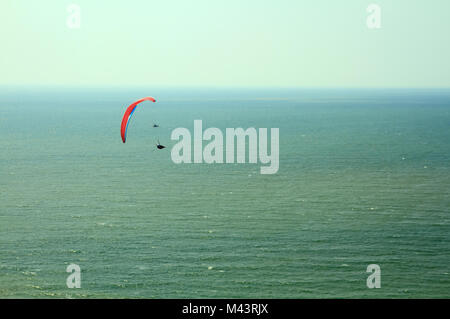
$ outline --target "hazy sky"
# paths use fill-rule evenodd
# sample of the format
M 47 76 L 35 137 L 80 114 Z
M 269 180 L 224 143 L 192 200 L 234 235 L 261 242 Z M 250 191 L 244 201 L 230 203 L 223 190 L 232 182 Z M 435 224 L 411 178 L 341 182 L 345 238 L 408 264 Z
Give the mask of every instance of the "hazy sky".
M 385 0 L 373 1 L 351 0 L 273 0 L 163 0 L 159 1 L 145 0 L 110 1 L 102 0 L 0 0 L 0 84 L 86 85 L 107 86 L 119 85 L 244 86 L 354 87 L 450 87 L 450 0 Z M 366 24 L 367 8 L 372 2 L 381 6 L 381 29 L 369 29 Z M 70 29 L 66 23 L 68 17 L 67 6 L 72 3 L 78 4 L 81 9 L 81 29 Z

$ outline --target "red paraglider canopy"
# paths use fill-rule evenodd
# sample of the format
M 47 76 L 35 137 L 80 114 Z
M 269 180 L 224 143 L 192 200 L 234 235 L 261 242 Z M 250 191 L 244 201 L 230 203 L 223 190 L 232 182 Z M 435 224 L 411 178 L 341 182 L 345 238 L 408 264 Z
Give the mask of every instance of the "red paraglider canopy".
M 123 143 L 127 142 L 126 141 L 127 128 L 130 121 L 131 117 L 137 106 L 139 104 L 145 101 L 149 101 L 156 102 L 156 100 L 152 97 L 145 97 L 143 98 L 138 100 L 131 104 L 126 110 L 123 117 L 121 125 L 121 135 Z

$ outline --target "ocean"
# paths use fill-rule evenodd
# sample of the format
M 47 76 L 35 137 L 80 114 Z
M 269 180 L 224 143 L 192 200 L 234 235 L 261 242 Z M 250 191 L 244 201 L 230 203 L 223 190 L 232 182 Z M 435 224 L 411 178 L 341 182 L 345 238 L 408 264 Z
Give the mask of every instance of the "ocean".
M 450 89 L 294 89 L 104 88 L 1 87 L 0 92 L 0 298 L 450 298 Z M 201 118 L 204 128 L 279 128 L 279 171 L 272 175 L 260 174 L 260 164 L 175 164 L 171 159 L 171 132 L 180 126 L 193 130 L 193 122 Z M 120 124 L 125 108 L 136 99 L 151 95 L 158 102 L 142 104 L 133 115 L 125 145 L 120 139 Z M 68 289 L 66 267 L 75 263 L 81 268 L 81 289 Z M 380 265 L 381 288 L 368 289 L 366 282 L 370 263 Z M 167 147 L 161 151 L 154 147 L 158 140 Z

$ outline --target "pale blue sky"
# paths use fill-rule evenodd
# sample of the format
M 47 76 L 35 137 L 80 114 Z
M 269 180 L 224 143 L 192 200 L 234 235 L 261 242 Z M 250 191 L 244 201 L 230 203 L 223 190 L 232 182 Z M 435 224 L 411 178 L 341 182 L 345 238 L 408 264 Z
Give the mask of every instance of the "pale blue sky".
M 0 5 L 0 84 L 81 85 L 109 86 L 136 85 L 179 86 L 234 86 L 345 87 L 450 87 L 450 1 L 446 0 L 386 0 L 380 1 L 344 0 L 277 1 L 261 0 L 177 0 L 152 1 L 146 0 L 111 1 L 101 0 L 1 0 Z M 381 29 L 371 30 L 366 27 L 367 7 L 371 2 L 381 5 Z M 78 3 L 81 8 L 81 29 L 70 29 L 66 26 L 67 4 Z

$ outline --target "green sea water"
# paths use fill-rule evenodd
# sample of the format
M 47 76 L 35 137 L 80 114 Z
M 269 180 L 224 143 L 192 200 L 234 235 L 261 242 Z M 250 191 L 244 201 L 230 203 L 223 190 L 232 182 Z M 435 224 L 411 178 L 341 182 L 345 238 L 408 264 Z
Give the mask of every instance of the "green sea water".
M 142 88 L 121 89 L 5 88 L 0 89 L 0 298 L 414 298 L 450 298 L 450 90 L 413 90 L 179 89 Z M 192 131 L 195 119 L 201 119 L 204 127 L 280 128 L 280 169 L 276 175 L 260 175 L 260 164 L 174 164 L 170 157 L 172 129 L 185 127 Z M 135 112 L 128 131 L 127 144 L 122 144 L 119 131 L 122 114 L 129 103 L 149 94 L 159 101 L 145 104 Z M 66 267 L 73 262 L 81 267 L 81 289 L 68 289 Z M 369 289 L 366 285 L 368 264 L 378 264 L 381 269 L 381 289 Z M 167 149 L 154 150 L 158 139 Z

